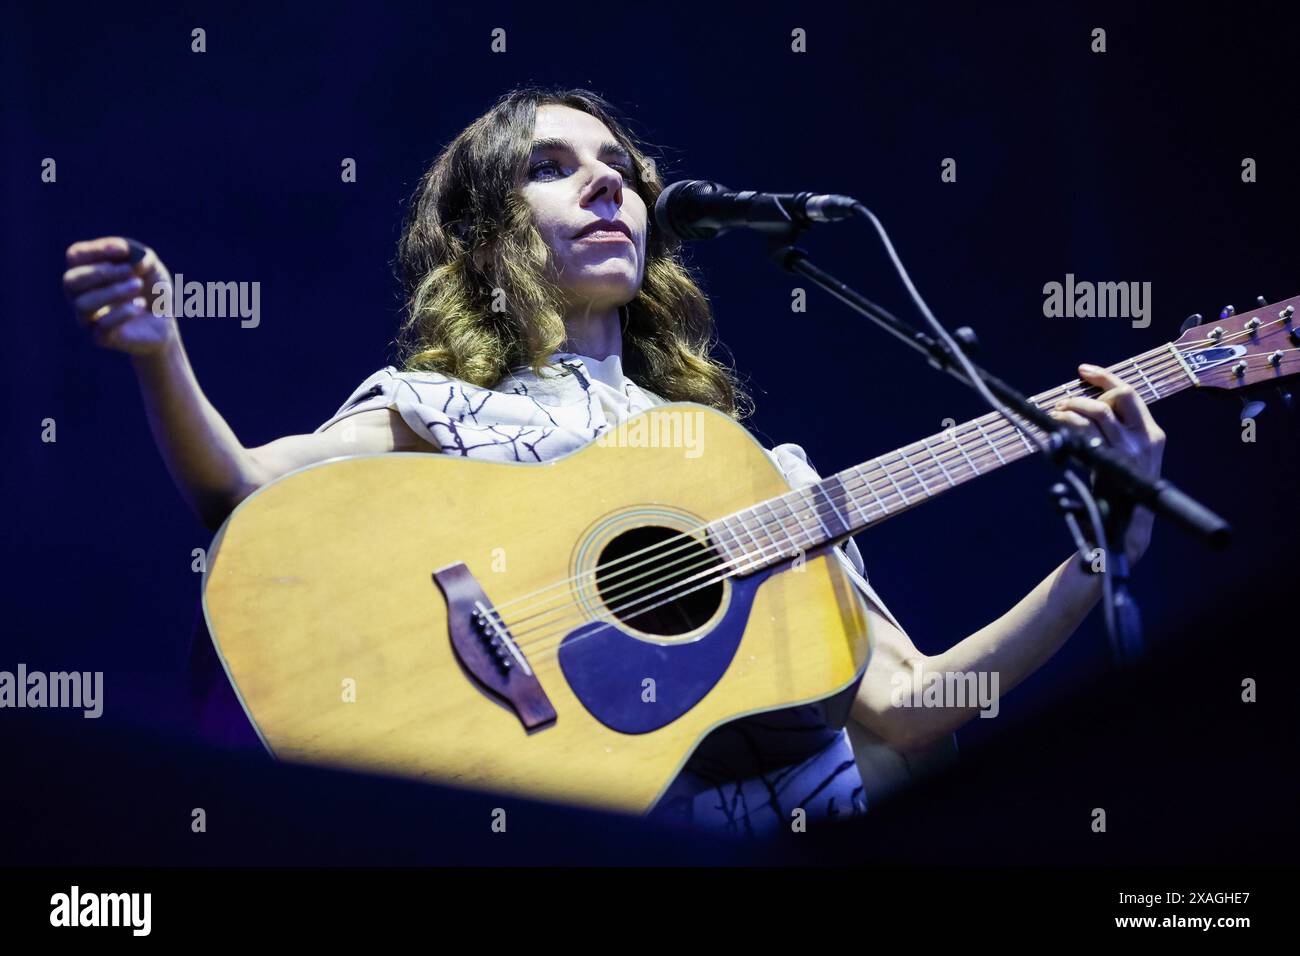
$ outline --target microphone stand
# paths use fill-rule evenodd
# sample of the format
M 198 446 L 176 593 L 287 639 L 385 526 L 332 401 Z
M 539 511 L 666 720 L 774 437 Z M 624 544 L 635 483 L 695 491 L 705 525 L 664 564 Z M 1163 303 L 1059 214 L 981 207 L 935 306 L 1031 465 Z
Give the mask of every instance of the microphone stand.
M 1133 664 L 1143 653 L 1141 619 L 1129 586 L 1129 567 L 1123 547 L 1123 532 L 1134 507 L 1141 504 L 1207 542 L 1214 549 L 1225 547 L 1231 534 L 1227 522 L 1162 478 L 1152 481 L 1137 473 L 1097 438 L 1085 441 L 1082 431 L 1055 420 L 1006 383 L 974 364 L 969 357 L 976 343 L 974 332 L 965 326 L 955 334 L 964 355 L 959 362 L 947 344 L 902 321 L 812 262 L 805 251 L 793 245 L 806 225 L 794 221 L 762 226 L 769 239 L 769 256 L 782 270 L 802 275 L 857 312 L 926 357 L 929 365 L 980 391 L 964 369 L 969 367 L 995 398 L 1046 433 L 1047 454 L 1086 499 L 1089 493 L 1067 466 L 1071 463 L 1090 469 L 1094 477 L 1094 497 L 1105 517 L 1096 533 L 1106 562 L 1103 596 L 1114 664 L 1121 669 Z M 1081 563 L 1090 568 L 1089 549 L 1074 512 L 1090 509 L 1091 502 L 1071 499 L 1064 484 L 1053 484 L 1052 496 L 1080 550 Z M 995 404 L 995 408 L 1023 432 L 1025 428 Z M 1120 542 L 1118 548 L 1106 548 L 1106 538 Z

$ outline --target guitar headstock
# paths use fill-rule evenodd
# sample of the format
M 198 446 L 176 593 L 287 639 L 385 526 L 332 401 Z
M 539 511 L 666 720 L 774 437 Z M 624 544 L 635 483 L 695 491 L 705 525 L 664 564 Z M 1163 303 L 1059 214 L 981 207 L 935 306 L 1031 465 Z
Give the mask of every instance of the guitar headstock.
M 1269 304 L 1258 303 L 1254 308 L 1236 313 L 1228 306 L 1217 320 L 1192 325 L 1201 316 L 1194 316 L 1185 323 L 1181 337 L 1174 343 L 1201 386 L 1214 389 L 1233 390 L 1266 384 L 1278 384 L 1300 372 L 1300 308 L 1300 296 Z

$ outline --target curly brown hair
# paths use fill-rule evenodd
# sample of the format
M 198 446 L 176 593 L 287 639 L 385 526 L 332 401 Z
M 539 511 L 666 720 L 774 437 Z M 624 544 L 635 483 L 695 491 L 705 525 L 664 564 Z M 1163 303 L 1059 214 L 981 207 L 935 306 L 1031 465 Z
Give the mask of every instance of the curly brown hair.
M 530 210 L 517 185 L 530 154 L 537 109 L 543 105 L 561 105 L 584 111 L 601 120 L 634 159 L 634 187 L 650 209 L 664 188 L 652 161 L 611 105 L 599 95 L 581 88 L 550 90 L 522 86 L 507 93 L 444 148 L 423 175 L 410 200 L 397 253 L 398 274 L 405 297 L 403 322 L 397 339 L 404 369 L 437 372 L 490 389 L 511 370 L 526 365 L 538 373 L 567 339 L 558 288 L 546 278 L 550 251 L 532 222 Z M 652 215 L 647 234 L 644 276 L 638 295 L 624 307 L 623 364 L 627 375 L 666 400 L 699 402 L 742 421 L 753 412 L 753 404 L 731 368 L 710 355 L 717 344 L 710 305 L 688 267 L 679 260 L 679 244 L 655 227 Z

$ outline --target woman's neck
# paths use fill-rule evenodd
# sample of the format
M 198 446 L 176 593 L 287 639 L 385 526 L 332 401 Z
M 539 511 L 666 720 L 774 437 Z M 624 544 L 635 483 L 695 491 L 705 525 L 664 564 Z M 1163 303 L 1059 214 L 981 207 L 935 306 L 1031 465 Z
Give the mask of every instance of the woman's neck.
M 614 354 L 622 358 L 622 338 L 620 312 L 616 307 L 606 311 L 585 313 L 579 316 L 566 316 L 565 325 L 567 336 L 564 345 L 565 350 L 602 360 Z

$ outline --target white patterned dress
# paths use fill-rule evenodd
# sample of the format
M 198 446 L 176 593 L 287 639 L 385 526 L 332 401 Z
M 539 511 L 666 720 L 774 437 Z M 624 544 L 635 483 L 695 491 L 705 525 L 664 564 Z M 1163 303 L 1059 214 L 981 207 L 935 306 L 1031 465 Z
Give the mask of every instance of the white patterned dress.
M 794 809 L 803 808 L 808 822 L 863 814 L 869 802 L 901 786 L 919 772 L 948 761 L 955 752 L 955 737 L 911 759 L 892 749 L 859 724 L 847 719 L 851 691 L 838 695 L 828 727 L 826 708 L 813 705 L 750 718 L 717 730 L 691 758 L 652 812 L 656 818 L 747 835 L 765 834 L 790 826 Z M 442 453 L 497 461 L 538 462 L 562 456 L 584 446 L 622 420 L 666 401 L 639 386 L 624 374 L 617 354 L 602 360 L 569 352 L 556 352 L 540 378 L 525 366 L 514 371 L 490 390 L 433 372 L 402 372 L 389 365 L 366 378 L 318 432 L 360 411 L 393 408 L 414 432 Z M 793 488 L 821 480 L 800 445 L 782 444 L 767 451 Z M 858 588 L 883 616 L 900 626 L 864 577 L 863 559 L 855 542 L 849 538 L 835 553 Z

